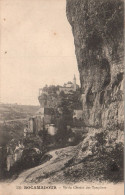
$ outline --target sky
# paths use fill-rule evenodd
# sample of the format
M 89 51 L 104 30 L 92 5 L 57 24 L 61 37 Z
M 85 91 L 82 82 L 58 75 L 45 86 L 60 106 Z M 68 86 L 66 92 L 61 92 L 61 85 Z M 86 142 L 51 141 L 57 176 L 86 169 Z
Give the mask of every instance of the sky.
M 63 85 L 64 82 L 72 81 L 75 73 L 77 80 L 78 85 L 79 83 L 79 75 L 78 71 L 76 58 L 75 53 L 74 41 L 70 25 L 66 17 L 66 0 L 5 0 L 1 2 L 1 27 L 0 48 L 1 52 L 0 65 L 0 94 L 1 102 L 8 103 L 15 103 L 29 105 L 38 105 L 38 90 L 47 84 L 48 85 Z

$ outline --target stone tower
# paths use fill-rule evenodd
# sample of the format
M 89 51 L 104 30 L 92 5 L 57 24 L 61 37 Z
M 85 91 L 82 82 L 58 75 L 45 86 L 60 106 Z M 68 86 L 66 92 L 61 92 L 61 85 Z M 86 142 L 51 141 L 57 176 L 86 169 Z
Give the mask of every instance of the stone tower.
M 76 91 L 76 76 L 74 74 L 73 83 L 74 87 L 74 91 Z
M 39 103 L 40 101 L 40 106 L 44 108 L 47 107 L 47 94 L 43 93 L 38 97 Z

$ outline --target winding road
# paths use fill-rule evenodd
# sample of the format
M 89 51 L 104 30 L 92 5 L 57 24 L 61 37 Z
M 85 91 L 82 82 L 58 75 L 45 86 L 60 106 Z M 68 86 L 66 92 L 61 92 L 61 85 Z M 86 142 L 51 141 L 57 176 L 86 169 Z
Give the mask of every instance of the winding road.
M 38 166 L 27 170 L 21 173 L 16 180 L 13 181 L 13 183 L 16 183 L 21 185 L 26 184 L 37 184 L 42 182 L 42 184 L 45 183 L 52 182 L 53 178 L 59 174 L 61 174 L 62 171 L 65 167 L 65 163 L 66 163 L 74 156 L 74 152 L 72 151 L 76 151 L 76 147 L 74 146 L 68 146 L 70 147 L 63 148 L 56 150 L 50 152 L 45 155 L 51 155 L 52 157 L 50 160 Z

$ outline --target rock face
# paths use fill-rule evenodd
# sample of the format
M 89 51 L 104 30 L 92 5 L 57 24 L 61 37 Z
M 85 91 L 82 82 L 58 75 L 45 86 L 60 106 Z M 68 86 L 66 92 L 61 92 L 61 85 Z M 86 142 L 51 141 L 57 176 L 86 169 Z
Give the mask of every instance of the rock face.
M 67 18 L 72 28 L 72 32 L 74 37 L 75 51 L 79 70 L 82 92 L 82 98 L 84 121 L 85 127 L 88 132 L 86 138 L 79 144 L 78 155 L 75 155 L 72 164 L 73 168 L 77 173 L 80 169 L 80 174 L 78 177 L 90 178 L 90 175 L 93 175 L 93 178 L 98 178 L 108 179 L 112 181 L 118 181 L 123 179 L 123 144 L 124 136 L 123 132 L 124 128 L 123 83 L 123 43 L 124 3 L 122 0 L 67 0 L 66 10 Z M 68 170 L 68 174 L 72 176 L 75 172 Z M 87 167 L 87 173 L 82 163 L 83 160 Z M 95 166 L 97 162 L 100 169 L 100 172 Z
M 83 105 L 84 119 L 86 126 L 91 127 L 115 130 L 116 129 L 123 129 L 123 63 L 123 1 L 121 0 L 67 0 L 67 6 L 66 11 L 68 20 L 72 27 L 73 36 L 74 36 L 75 51 L 78 64 L 78 68 L 80 73 L 80 78 L 82 89 L 82 99 Z

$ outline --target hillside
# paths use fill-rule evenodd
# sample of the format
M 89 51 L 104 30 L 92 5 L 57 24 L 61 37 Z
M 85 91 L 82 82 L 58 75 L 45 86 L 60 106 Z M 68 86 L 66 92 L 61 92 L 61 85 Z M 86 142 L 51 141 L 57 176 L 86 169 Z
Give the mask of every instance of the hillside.
M 17 141 L 22 138 L 23 138 L 23 133 L 25 125 L 26 126 L 29 117 L 34 115 L 35 113 L 39 108 L 39 106 L 30 106 L 24 105 L 6 104 L 0 104 L 0 145 L 1 145 L 3 141 L 8 142 L 8 140 L 15 139 Z
M 9 120 L 21 119 L 26 118 L 30 116 L 34 115 L 34 114 L 39 108 L 39 106 L 25 105 L 9 104 L 0 104 L 0 121 Z

